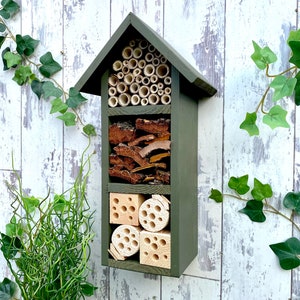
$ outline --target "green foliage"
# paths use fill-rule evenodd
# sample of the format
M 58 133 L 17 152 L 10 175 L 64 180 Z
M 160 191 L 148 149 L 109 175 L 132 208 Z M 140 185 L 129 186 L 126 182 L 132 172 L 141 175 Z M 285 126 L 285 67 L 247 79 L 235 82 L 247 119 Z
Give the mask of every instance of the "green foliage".
M 284 242 L 270 245 L 270 247 L 272 250 L 276 255 L 278 257 L 281 268 L 285 270 L 290 270 L 296 268 L 300 265 L 300 242 L 297 238 L 293 237 L 291 238 L 290 238 Z
M 246 203 L 247 204 L 238 211 L 248 216 L 251 221 L 259 223 L 265 222 L 266 218 L 265 213 L 271 213 L 279 216 L 292 223 L 295 229 L 300 233 L 300 226 L 294 221 L 294 213 L 300 214 L 300 192 L 290 192 L 286 194 L 283 200 L 283 204 L 286 208 L 291 210 L 290 216 L 286 215 L 269 203 L 268 199 L 274 196 L 271 186 L 263 183 L 256 178 L 255 177 L 252 189 L 248 186 L 248 175 L 244 175 L 240 177 L 230 177 L 228 184 L 229 188 L 236 192 L 233 194 L 223 194 L 218 190 L 212 188 L 209 197 L 217 202 L 224 202 L 224 198 L 227 196 Z M 277 256 L 281 267 L 286 270 L 289 270 L 300 266 L 300 241 L 293 237 L 282 243 L 274 244 L 270 245 L 270 247 Z M 252 198 L 242 198 L 241 196 L 246 194 L 249 190 Z
M 290 49 L 291 53 L 289 61 L 292 65 L 292 66 L 278 74 L 272 75 L 268 72 L 270 68 L 277 60 L 276 54 L 268 47 L 260 47 L 257 43 L 253 41 L 253 45 L 254 51 L 251 57 L 257 67 L 261 70 L 265 70 L 265 74 L 271 81 L 258 104 L 256 111 L 253 113 L 247 113 L 244 121 L 241 123 L 240 128 L 247 131 L 250 136 L 259 135 L 259 130 L 256 122 L 257 118 L 257 114 L 260 110 L 264 116 L 262 119 L 264 124 L 268 125 L 272 129 L 280 127 L 286 128 L 290 127 L 286 120 L 287 112 L 280 103 L 272 107 L 267 112 L 264 108 L 267 96 L 271 90 L 273 94 L 272 97 L 273 102 L 285 100 L 288 97 L 294 96 L 295 105 L 300 105 L 300 76 L 298 70 L 300 67 L 300 29 L 296 31 L 291 31 L 287 40 L 287 44 Z
M 86 280 L 89 273 L 88 262 L 90 255 L 90 246 L 95 235 L 92 230 L 93 218 L 86 195 L 87 181 L 90 170 L 90 157 L 87 153 L 89 146 L 84 152 L 81 159 L 79 171 L 73 185 L 66 192 L 47 196 L 43 198 L 36 197 L 24 194 L 22 186 L 22 181 L 17 172 L 15 174 L 18 182 L 17 186 L 6 183 L 13 197 L 12 208 L 12 217 L 6 228 L 6 233 L 1 233 L 0 243 L 2 253 L 13 276 L 21 292 L 22 298 L 26 300 L 55 299 L 75 300 L 84 299 L 84 296 L 93 296 L 96 287 Z M 2 287 L 0 283 L 0 300 Z
M 5 279 L 1 282 L 0 283 L 0 299 L 3 300 L 12 300 L 17 298 L 15 298 L 17 291 L 17 285 L 9 279 L 7 278 L 3 278 Z
M 55 74 L 62 70 L 62 66 L 54 59 L 51 52 L 47 52 L 42 55 L 37 62 L 33 55 L 40 42 L 28 35 L 17 34 L 14 36 L 8 27 L 6 21 L 18 12 L 20 8 L 16 2 L 11 0 L 4 0 L 1 2 L 0 17 L 0 48 L 5 44 L 6 38 L 15 42 L 14 49 L 7 47 L 2 51 L 3 70 L 15 69 L 14 75 L 12 79 L 20 86 L 29 85 L 38 98 L 47 100 L 60 99 L 58 104 L 58 100 L 51 105 L 50 114 L 58 113 L 57 118 L 63 121 L 66 126 L 72 126 L 80 124 L 84 133 L 89 136 L 95 135 L 95 129 L 93 125 L 89 124 L 83 124 L 76 110 L 82 104 L 88 100 L 72 86 L 67 93 L 60 84 L 53 78 Z

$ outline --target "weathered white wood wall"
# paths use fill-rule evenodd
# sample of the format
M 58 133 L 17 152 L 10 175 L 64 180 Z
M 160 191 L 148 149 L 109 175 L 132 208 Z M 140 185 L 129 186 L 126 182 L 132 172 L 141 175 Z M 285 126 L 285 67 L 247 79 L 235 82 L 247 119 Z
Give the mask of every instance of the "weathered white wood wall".
M 227 190 L 228 177 L 248 174 L 272 185 L 275 194 L 273 202 L 278 207 L 283 196 L 289 191 L 300 188 L 299 174 L 300 154 L 299 139 L 300 125 L 298 113 L 288 100 L 286 105 L 289 111 L 288 119 L 292 128 L 273 131 L 266 128 L 259 137 L 249 138 L 246 133 L 238 129 L 246 111 L 253 111 L 265 87 L 262 74 L 258 72 L 250 58 L 252 51 L 252 40 L 269 45 L 279 55 L 278 70 L 285 68 L 289 55 L 285 42 L 290 30 L 298 28 L 297 0 L 272 0 L 264 1 L 242 0 L 87 0 L 18 0 L 22 7 L 21 13 L 10 23 L 14 33 L 28 34 L 41 41 L 37 54 L 50 50 L 56 59 L 63 64 L 64 70 L 57 78 L 66 88 L 73 86 L 130 11 L 140 17 L 163 37 L 218 88 L 218 95 L 199 104 L 199 254 L 180 279 L 176 279 L 100 267 L 100 205 L 101 183 L 100 137 L 94 138 L 93 143 L 97 153 L 93 160 L 93 168 L 89 184 L 89 199 L 96 212 L 95 230 L 97 235 L 93 245 L 92 272 L 92 281 L 100 287 L 94 299 L 202 299 L 206 300 L 215 299 L 237 300 L 244 299 L 300 299 L 300 271 L 282 271 L 268 245 L 285 240 L 292 235 L 292 227 L 286 222 L 274 216 L 269 216 L 265 224 L 251 223 L 246 216 L 236 213 L 241 207 L 237 201 L 227 200 L 222 207 L 207 199 L 212 187 Z M 49 185 L 52 191 L 60 191 L 71 183 L 78 168 L 78 160 L 87 140 L 81 135 L 77 128 L 64 128 L 61 123 L 49 114 L 49 103 L 37 100 L 28 89 L 19 89 L 11 79 L 12 73 L 0 72 L 0 205 L 1 209 L 0 230 L 3 231 L 10 217 L 10 200 L 3 181 L 13 179 L 10 153 L 14 152 L 15 168 L 21 171 L 25 188 L 34 195 L 44 195 Z M 81 112 L 83 120 L 95 124 L 100 135 L 100 98 L 89 96 L 88 104 L 84 105 Z M 0 280 L 9 274 L 4 262 L 0 255 Z

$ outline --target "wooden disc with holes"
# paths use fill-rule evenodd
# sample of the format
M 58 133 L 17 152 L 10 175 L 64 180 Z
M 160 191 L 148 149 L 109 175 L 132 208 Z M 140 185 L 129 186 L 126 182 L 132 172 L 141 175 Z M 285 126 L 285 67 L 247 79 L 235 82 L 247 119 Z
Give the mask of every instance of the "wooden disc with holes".
M 161 201 L 156 197 L 153 197 L 143 202 L 139 210 L 139 221 L 141 226 L 146 230 L 152 232 L 157 232 L 165 228 L 167 225 L 169 221 L 169 212 L 168 205 L 165 205 L 165 203 Z
M 128 225 L 119 225 L 114 231 L 111 238 L 112 243 L 115 248 L 118 252 L 120 254 L 125 257 L 131 256 L 139 251 L 139 247 L 140 233 L 141 229 L 139 227 Z

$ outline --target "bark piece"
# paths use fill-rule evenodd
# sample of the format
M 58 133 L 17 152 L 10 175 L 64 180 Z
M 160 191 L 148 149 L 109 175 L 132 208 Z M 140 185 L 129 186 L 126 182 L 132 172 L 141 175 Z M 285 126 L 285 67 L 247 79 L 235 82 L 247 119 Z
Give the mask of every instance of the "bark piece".
M 136 129 L 142 130 L 146 132 L 153 133 L 160 133 L 164 132 L 169 131 L 170 123 L 170 119 L 167 119 L 161 118 L 157 120 L 150 120 L 138 118 L 139 119 L 136 119 L 135 125 Z
M 134 173 L 135 172 L 137 172 L 152 168 L 159 168 L 166 169 L 166 164 L 164 163 L 152 163 L 154 164 L 149 164 L 145 166 L 135 168 L 132 170 L 130 171 Z
M 142 157 L 141 156 L 139 153 L 141 150 L 141 148 L 137 147 L 130 147 L 124 144 L 118 144 L 120 145 L 116 146 L 113 148 L 115 152 L 119 155 L 132 158 L 137 164 L 141 166 L 145 166 L 148 164 L 148 160 Z
M 145 176 L 143 174 L 139 173 L 132 173 L 127 170 L 120 170 L 116 168 L 113 167 L 109 169 L 109 175 L 113 177 L 117 177 L 126 181 L 131 182 L 129 183 L 134 184 L 141 183 L 142 182 Z
M 138 138 L 133 141 L 128 143 L 128 146 L 135 146 L 141 143 L 141 142 L 145 142 L 145 141 L 147 142 L 155 139 L 156 138 L 155 135 L 151 134 L 147 135 L 144 135 Z
M 161 153 L 151 156 L 149 162 L 150 160 L 150 163 L 158 162 L 159 161 L 163 159 L 163 158 L 170 157 L 170 152 L 165 152 Z
M 156 150 L 161 149 L 166 150 L 170 150 L 171 142 L 172 141 L 166 140 L 164 141 L 158 141 L 154 142 L 143 148 L 139 151 L 139 155 L 143 158 L 144 158 L 153 151 Z
M 131 170 L 135 167 L 135 163 L 133 159 L 129 157 L 121 157 L 113 153 L 109 155 L 109 163 L 116 166 L 127 169 L 127 170 Z
M 120 123 L 116 123 L 109 126 L 109 143 L 112 144 L 117 145 L 115 144 L 130 142 L 136 139 L 136 131 L 134 127 L 130 123 L 126 122 L 118 122 Z

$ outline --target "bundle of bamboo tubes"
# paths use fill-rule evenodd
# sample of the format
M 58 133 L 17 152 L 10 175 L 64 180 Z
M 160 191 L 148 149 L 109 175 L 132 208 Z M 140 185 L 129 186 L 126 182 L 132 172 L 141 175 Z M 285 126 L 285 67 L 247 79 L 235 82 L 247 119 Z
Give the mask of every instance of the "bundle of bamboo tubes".
M 121 53 L 121 58 L 113 62 L 112 67 L 112 71 L 108 80 L 108 104 L 110 107 L 135 105 L 156 105 L 161 104 L 166 105 L 171 103 L 171 86 L 170 65 L 166 58 L 151 44 L 146 39 L 138 39 L 134 40 L 131 40 L 128 45 L 124 47 Z

